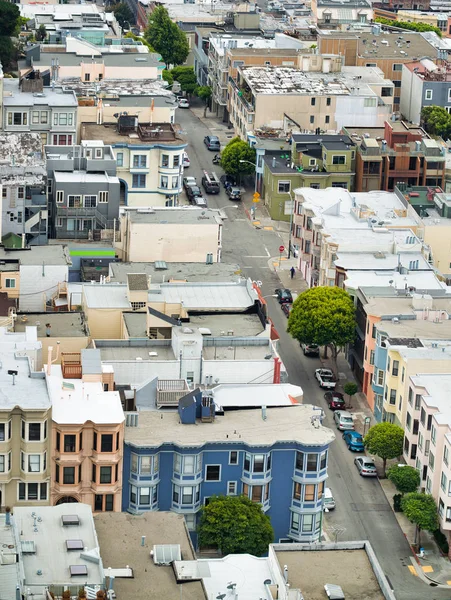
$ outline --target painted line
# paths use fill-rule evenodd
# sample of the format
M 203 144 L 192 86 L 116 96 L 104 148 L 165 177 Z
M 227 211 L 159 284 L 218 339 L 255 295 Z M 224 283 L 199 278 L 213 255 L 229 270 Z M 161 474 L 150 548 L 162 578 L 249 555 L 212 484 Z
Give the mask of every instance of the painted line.
M 267 231 L 273 231 L 273 227 L 271 226 L 264 226 L 263 229 Z
M 267 256 L 265 255 L 246 255 L 242 257 L 249 258 L 267 258 Z
M 265 250 L 268 258 L 269 256 L 270 258 L 270 254 L 266 246 L 265 245 Z
M 422 566 L 422 569 L 424 573 L 430 573 L 434 571 L 433 567 L 429 565 L 430 566 Z
M 256 220 L 254 220 L 252 221 L 253 225 L 259 225 L 261 224 L 260 221 Z
M 411 574 L 418 577 L 418 574 L 415 569 L 413 565 L 408 565 L 408 568 Z

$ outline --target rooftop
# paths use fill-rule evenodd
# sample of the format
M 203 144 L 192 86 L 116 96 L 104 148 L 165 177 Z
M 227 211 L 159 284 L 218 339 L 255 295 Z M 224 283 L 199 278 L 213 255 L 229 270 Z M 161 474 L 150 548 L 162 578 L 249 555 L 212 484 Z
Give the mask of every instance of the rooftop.
M 122 47 L 115 46 L 107 47 L 102 47 L 96 46 L 96 50 L 99 49 L 103 52 L 92 56 L 92 46 L 88 47 L 85 53 L 79 54 L 74 51 L 67 51 L 64 46 L 55 47 L 47 46 L 41 47 L 41 53 L 35 58 L 33 55 L 33 67 L 42 71 L 45 67 L 50 68 L 52 59 L 57 58 L 60 67 L 79 67 L 82 63 L 97 64 L 101 64 L 107 67 L 128 67 L 134 70 L 152 67 L 158 68 L 159 67 L 163 68 L 164 64 L 160 60 L 160 55 L 153 53 L 148 53 L 140 51 L 136 46 L 127 45 Z M 18 61 L 18 65 L 20 72 L 29 67 L 26 59 Z M 113 47 L 113 51 L 109 50 Z
M 169 123 L 137 124 L 131 124 L 120 132 L 117 123 L 106 123 L 99 125 L 92 123 L 81 123 L 81 136 L 82 140 L 103 140 L 105 144 L 128 144 L 133 146 L 140 145 L 172 145 L 184 147 L 186 144 L 184 137 L 179 133 L 180 127 Z M 133 115 L 130 115 L 130 119 L 133 119 Z
M 26 132 L 20 133 L 0 132 L 0 164 L 6 167 L 5 176 L 11 172 L 11 168 L 13 164 L 17 167 L 23 167 L 31 169 L 44 165 L 42 154 L 42 140 L 39 133 Z
M 231 384 L 222 384 L 213 388 L 211 391 L 216 406 L 223 409 L 254 408 L 265 406 L 268 408 L 274 407 L 289 406 L 296 404 L 302 404 L 303 400 L 303 391 L 301 387 L 288 384 L 249 384 L 245 385 Z
M 5 107 L 26 106 L 42 106 L 75 108 L 78 104 L 75 94 L 71 91 L 63 91 L 63 87 L 44 87 L 42 91 L 38 93 L 22 91 L 19 86 L 19 79 L 3 79 L 4 90 L 3 103 Z
M 104 578 L 103 564 L 99 552 L 99 547 L 91 507 L 82 503 L 53 506 L 25 507 L 14 506 L 14 519 L 20 529 L 22 544 L 27 543 L 35 545 L 35 553 L 28 552 L 22 554 L 26 582 L 33 590 L 34 594 L 43 594 L 43 588 L 47 585 L 74 585 L 75 581 L 70 572 L 70 567 L 76 565 L 86 567 L 87 574 L 77 578 L 77 582 L 103 586 Z M 78 524 L 63 525 L 61 518 L 66 515 L 78 517 Z M 81 543 L 81 549 L 74 550 L 66 548 L 68 539 Z
M 115 283 L 113 284 L 82 284 L 82 288 L 87 308 L 102 308 L 109 309 L 113 308 L 118 309 L 131 309 L 131 305 L 127 296 L 127 286 Z
M 23 564 L 19 561 L 15 560 L 15 550 L 12 550 L 13 560 L 6 559 L 3 563 L 0 570 L 0 588 L 4 597 L 9 599 L 16 598 L 16 588 L 23 578 Z M 0 514 L 0 543 L 2 547 L 3 556 L 8 556 L 9 552 L 4 549 L 16 547 L 19 539 L 17 528 L 6 525 L 6 514 Z M 12 521 L 14 524 L 14 517 Z
M 190 315 L 189 322 L 184 325 L 190 328 L 199 328 L 205 334 L 215 337 L 222 336 L 247 337 L 261 335 L 266 330 L 259 317 L 255 312 L 250 314 L 221 314 L 213 315 L 209 314 L 197 315 Z
M 124 344 L 117 345 L 115 340 L 96 340 L 96 347 L 100 349 L 102 362 L 108 364 L 112 363 L 115 370 L 115 376 L 117 367 L 114 363 L 119 362 L 127 362 L 131 364 L 128 368 L 128 375 L 127 382 L 133 384 L 140 383 L 147 378 L 146 372 L 148 368 L 145 363 L 157 362 L 159 365 L 162 361 L 173 360 L 177 360 L 171 345 L 166 345 L 152 344 L 152 340 L 149 339 L 146 344 L 137 346 L 129 345 L 124 339 Z M 143 333 L 141 328 L 137 333 Z M 134 373 L 137 368 L 140 373 Z M 130 317 L 130 312 L 125 314 Z M 120 379 L 118 383 L 124 383 Z M 144 371 L 143 376 L 139 375 Z M 140 314 L 145 316 L 145 312 Z M 137 323 L 136 327 L 140 326 Z M 132 326 L 135 326 L 133 322 Z
M 92 88 L 87 88 L 86 84 L 81 82 L 79 78 L 66 78 L 63 80 L 59 80 L 58 83 L 69 89 L 73 90 L 77 96 L 87 97 L 95 95 L 110 105 L 116 101 L 130 102 L 136 102 L 136 106 L 144 105 L 149 107 L 149 95 L 154 98 L 154 106 L 169 106 L 167 102 L 174 97 L 172 90 L 168 89 L 161 80 L 149 79 L 104 79 L 99 82 L 96 81 Z
M 222 220 L 219 214 L 218 210 L 187 206 L 183 207 L 169 207 L 126 209 L 121 209 L 121 215 L 126 214 L 132 223 L 137 224 L 199 224 L 218 225 L 222 224 Z
M 437 322 L 429 320 L 423 320 L 419 318 L 414 320 L 400 318 L 399 322 L 387 321 L 382 321 L 377 324 L 377 328 L 385 333 L 388 337 L 391 345 L 398 345 L 398 343 L 396 340 L 408 338 L 436 340 L 451 340 L 451 319 L 444 319 Z M 401 341 L 400 345 L 403 345 Z
M 147 331 L 147 325 L 146 314 L 143 312 L 123 312 L 123 318 L 129 338 L 148 338 Z
M 338 80 L 336 73 L 327 74 L 320 72 L 306 72 L 294 67 L 248 66 L 244 66 L 239 68 L 243 77 L 248 83 L 255 94 L 281 94 L 318 95 L 322 94 L 333 95 L 346 95 L 350 94 L 348 87 L 342 82 Z
M 112 184 L 116 183 L 119 184 L 119 178 L 108 174 L 107 172 L 92 172 L 88 173 L 82 170 L 76 170 L 71 172 L 61 171 L 53 171 L 53 177 L 56 183 L 75 183 L 79 184 L 90 183 L 98 184 L 107 183 Z
M 295 405 L 269 410 L 265 421 L 260 410 L 230 411 L 216 417 L 212 423 L 197 422 L 193 425 L 181 424 L 178 412 L 169 413 L 141 412 L 139 416 L 139 423 L 137 427 L 127 427 L 125 431 L 125 441 L 132 446 L 158 447 L 164 444 L 174 444 L 180 447 L 202 447 L 205 443 L 216 442 L 235 444 L 239 441 L 244 444 L 263 446 L 270 446 L 279 442 L 286 443 L 297 443 L 307 446 L 321 446 L 331 443 L 335 438 L 333 431 L 321 425 L 317 427 L 312 424 L 312 416 L 318 416 L 318 410 L 312 405 Z
M 419 374 L 410 378 L 416 387 L 423 387 L 426 391 L 423 395 L 423 400 L 426 405 L 432 409 L 436 409 L 436 413 L 434 417 L 439 424 L 451 426 L 451 409 L 449 401 L 451 393 L 451 374 Z
M 38 338 L 47 336 L 47 324 L 50 324 L 51 329 L 50 338 L 66 337 L 88 337 L 89 335 L 87 324 L 84 319 L 82 313 L 74 312 L 67 313 L 61 312 L 48 312 L 44 313 L 33 313 L 19 314 L 14 324 L 14 332 L 25 332 L 27 327 L 31 325 L 36 326 Z
M 361 287 L 371 286 L 372 287 L 386 287 L 393 286 L 394 290 L 402 291 L 411 288 L 418 292 L 428 293 L 431 290 L 442 290 L 446 293 L 449 293 L 450 288 L 440 281 L 433 271 L 410 271 L 409 273 L 403 274 L 396 271 L 389 272 L 385 271 L 381 272 L 375 270 L 371 271 L 355 271 L 351 272 L 345 283 L 346 288 L 355 290 Z
M 59 265 L 70 265 L 72 264 L 68 250 L 66 245 L 53 245 L 32 246 L 25 249 L 12 249 L 0 248 L 0 261 L 14 259 L 20 261 L 20 265 L 39 265 L 41 266 L 50 265 L 54 266 Z M 1 139 L 0 146 L 1 148 Z
M 365 252 L 365 248 L 362 247 L 361 251 L 347 252 L 338 251 L 337 258 L 334 262 L 335 266 L 348 271 L 373 270 L 387 270 L 392 271 L 400 267 L 408 269 L 411 261 L 418 261 L 418 267 L 414 270 L 423 271 L 431 271 L 432 267 L 423 256 L 420 252 L 396 252 L 391 253 L 383 252 Z M 365 242 L 371 240 L 362 240 Z
M 118 598 L 130 598 L 152 600 L 160 600 L 164 598 L 178 598 L 182 592 L 184 600 L 207 600 L 201 582 L 184 582 L 182 587 L 177 584 L 172 567 L 156 566 L 149 554 L 155 545 L 168 544 L 180 545 L 182 557 L 187 560 L 193 560 L 195 557 L 183 516 L 172 512 L 149 512 L 138 516 L 125 513 L 115 513 L 111 512 L 97 513 L 94 518 L 102 558 L 106 573 L 108 568 L 123 568 L 128 564 L 133 571 L 133 577 L 129 578 L 117 577 L 114 582 L 114 589 Z M 142 536 L 145 536 L 145 546 L 141 545 Z M 116 543 L 119 538 L 122 543 Z
M 127 283 L 127 277 L 129 273 L 144 273 L 150 277 L 152 283 L 157 283 L 168 282 L 172 280 L 195 282 L 194 281 L 208 282 L 213 281 L 237 281 L 240 277 L 240 267 L 238 264 L 218 263 L 209 264 L 203 263 L 183 263 L 159 261 L 155 263 L 131 262 L 111 262 L 109 265 L 110 282 Z

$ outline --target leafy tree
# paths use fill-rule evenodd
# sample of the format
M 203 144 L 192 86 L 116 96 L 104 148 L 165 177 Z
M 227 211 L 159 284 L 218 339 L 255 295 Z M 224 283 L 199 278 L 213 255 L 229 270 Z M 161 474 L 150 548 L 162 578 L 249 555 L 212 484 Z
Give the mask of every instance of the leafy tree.
M 442 37 L 442 31 L 437 27 L 429 24 L 418 22 L 413 22 L 394 20 L 379 17 L 374 19 L 374 21 L 382 24 L 387 26 L 419 32 L 423 32 L 432 31 L 436 33 L 440 37 Z
M 170 70 L 164 69 L 162 75 L 163 80 L 167 82 L 170 87 L 173 84 L 174 80 L 174 79 Z
M 46 28 L 44 24 L 41 24 L 37 30 L 35 36 L 36 40 L 39 41 L 43 41 L 46 39 L 47 35 L 47 33 Z
M 225 147 L 221 155 L 221 165 L 226 173 L 237 177 L 242 174 L 249 174 L 255 172 L 256 151 L 245 142 L 238 138 L 233 138 Z M 239 162 L 241 161 L 248 161 L 246 162 Z
M 387 474 L 388 479 L 393 483 L 398 491 L 402 494 L 416 492 L 420 484 L 420 476 L 418 471 L 414 467 L 407 465 L 394 465 L 388 469 Z
M 337 373 L 337 359 L 338 355 L 346 345 L 354 340 L 355 334 L 355 309 L 352 299 L 346 291 L 337 287 L 314 287 L 300 294 L 294 303 L 288 321 L 287 332 L 301 343 L 314 344 L 331 348 L 334 369 Z
M 10 37 L 6 36 L 0 36 L 0 61 L 2 65 L 4 70 L 6 70 L 10 68 L 16 52 L 14 45 Z
M 344 386 L 344 393 L 348 395 L 350 404 L 351 404 L 352 398 L 357 392 L 358 391 L 358 387 L 356 383 L 352 382 L 347 382 Z
M 224 555 L 234 553 L 249 553 L 256 556 L 260 556 L 267 552 L 269 544 L 273 542 L 274 535 L 269 516 L 265 515 L 260 504 L 253 502 L 245 496 L 214 496 L 202 510 L 198 530 L 200 546 L 216 546 Z
M 436 503 L 432 495 L 416 492 L 406 493 L 401 502 L 401 508 L 408 520 L 416 525 L 415 541 L 420 547 L 421 543 L 421 531 L 426 530 L 432 532 L 436 531 L 439 526 Z
M 191 95 L 195 94 L 198 87 L 195 73 L 193 67 L 183 66 L 179 66 L 174 68 L 170 72 L 174 81 L 178 81 L 181 86 L 181 90 L 186 93 Z
M 149 49 L 149 52 L 154 53 L 156 52 L 145 38 L 137 35 L 130 31 L 129 31 L 125 34 L 125 38 L 129 38 L 134 40 L 140 42 Z
M 395 424 L 387 422 L 383 422 L 377 424 L 370 428 L 364 439 L 364 444 L 370 453 L 380 457 L 383 461 L 383 471 L 384 477 L 386 470 L 386 463 L 388 459 L 392 459 L 402 455 L 403 449 L 404 432 L 402 428 Z
M 204 119 L 206 116 L 209 102 L 211 98 L 212 92 L 211 88 L 208 86 L 199 86 L 196 91 L 196 95 L 203 100 L 205 104 L 204 113 Z
M 16 36 L 20 29 L 21 20 L 20 19 L 20 12 L 17 5 L 3 0 L 0 0 L 0 37 L 6 36 L 11 37 Z
M 189 46 L 186 34 L 170 19 L 167 9 L 161 5 L 154 9 L 149 18 L 148 27 L 145 33 L 145 37 L 151 45 L 162 57 L 167 66 L 172 65 L 180 65 L 184 63 L 189 53 Z
M 432 135 L 443 136 L 446 140 L 451 134 L 451 115 L 442 107 L 433 105 L 435 106 L 428 106 L 423 108 L 421 114 L 421 122 L 426 131 Z
M 123 28 L 126 26 L 130 28 L 135 22 L 134 14 L 131 10 L 126 4 L 121 2 L 112 6 L 111 9 L 115 16 L 120 26 Z

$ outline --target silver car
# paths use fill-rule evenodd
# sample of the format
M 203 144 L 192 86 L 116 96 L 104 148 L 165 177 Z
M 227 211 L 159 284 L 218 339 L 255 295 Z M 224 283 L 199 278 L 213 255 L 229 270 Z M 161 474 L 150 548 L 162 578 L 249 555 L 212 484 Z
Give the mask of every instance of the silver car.
M 361 456 L 353 460 L 361 476 L 368 477 L 377 477 L 377 472 L 374 460 L 365 456 Z
M 347 411 L 341 410 L 337 410 L 334 414 L 334 420 L 337 427 L 340 431 L 351 430 L 355 430 L 353 419 L 351 414 Z

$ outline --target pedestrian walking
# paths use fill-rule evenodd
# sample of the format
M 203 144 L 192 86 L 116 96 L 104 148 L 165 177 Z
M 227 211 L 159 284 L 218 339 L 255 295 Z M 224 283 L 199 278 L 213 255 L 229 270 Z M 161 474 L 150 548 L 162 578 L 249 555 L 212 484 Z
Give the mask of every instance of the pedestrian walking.
M 293 265 L 290 270 L 291 278 L 292 279 L 293 279 L 295 274 L 295 269 Z

